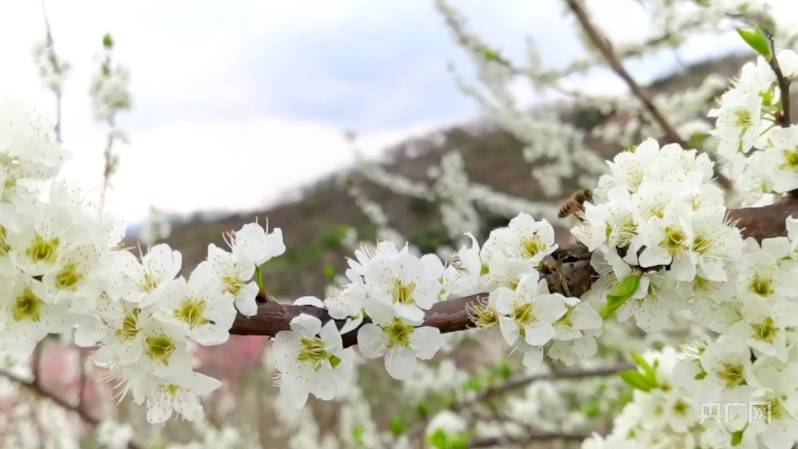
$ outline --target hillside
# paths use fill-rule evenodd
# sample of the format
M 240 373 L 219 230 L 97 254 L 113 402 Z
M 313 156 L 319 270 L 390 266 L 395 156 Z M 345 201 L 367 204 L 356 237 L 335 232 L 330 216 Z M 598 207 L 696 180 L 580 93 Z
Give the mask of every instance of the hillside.
M 431 250 L 449 240 L 440 222 L 437 205 L 421 200 L 400 197 L 349 172 L 343 172 L 320 181 L 304 189 L 300 200 L 288 202 L 266 209 L 239 213 L 216 219 L 195 218 L 175 226 L 167 243 L 184 253 L 184 267 L 193 267 L 205 257 L 207 244 L 212 242 L 223 246 L 222 232 L 237 228 L 257 217 L 261 220 L 268 218 L 269 226 L 282 228 L 288 250 L 285 255 L 267 264 L 267 287 L 270 293 L 280 296 L 293 297 L 310 294 L 321 295 L 330 277 L 345 268 L 345 259 L 351 253 L 341 245 L 348 226 L 354 228 L 362 239 L 374 238 L 374 229 L 346 192 L 347 182 L 357 182 L 370 199 L 382 205 L 394 227 L 423 250 Z M 461 151 L 470 180 L 493 186 L 496 190 L 531 199 L 543 198 L 541 191 L 529 175 L 531 167 L 521 155 L 522 144 L 511 135 L 488 122 L 476 122 L 440 130 L 427 136 L 406 141 L 388 150 L 382 165 L 388 170 L 416 180 L 426 180 L 428 167 L 437 165 L 442 155 L 451 150 Z M 658 92 L 674 92 L 698 83 L 709 73 L 719 73 L 730 76 L 737 70 L 743 58 L 731 57 L 690 67 L 665 79 L 652 83 L 651 88 Z M 612 118 L 591 110 L 576 110 L 561 114 L 564 118 L 585 130 Z M 618 149 L 600 141 L 589 141 L 588 145 L 606 158 L 612 157 Z M 485 214 L 485 222 L 492 227 L 502 224 L 506 219 Z

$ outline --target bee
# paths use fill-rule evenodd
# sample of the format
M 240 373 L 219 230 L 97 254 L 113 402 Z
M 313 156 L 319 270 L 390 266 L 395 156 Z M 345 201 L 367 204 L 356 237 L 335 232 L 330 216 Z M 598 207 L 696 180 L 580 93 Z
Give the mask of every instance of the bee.
M 580 219 L 580 220 L 584 218 L 584 210 L 583 206 L 584 202 L 592 200 L 592 192 L 588 189 L 584 189 L 575 192 L 570 196 L 559 210 L 558 215 L 559 218 L 564 218 L 573 215 Z

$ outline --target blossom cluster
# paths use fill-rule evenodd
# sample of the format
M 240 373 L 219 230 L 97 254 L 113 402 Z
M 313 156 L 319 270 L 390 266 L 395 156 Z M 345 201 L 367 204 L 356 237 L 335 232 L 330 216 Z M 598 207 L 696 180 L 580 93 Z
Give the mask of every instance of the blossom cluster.
M 187 280 L 181 276 L 181 253 L 159 244 L 140 257 L 123 248 L 124 227 L 89 203 L 77 189 L 62 181 L 52 181 L 67 155 L 50 137 L 44 122 L 17 106 L 3 105 L 0 120 L 0 295 L 0 349 L 24 358 L 49 334 L 73 335 L 77 345 L 99 347 L 92 357 L 94 363 L 107 369 L 110 377 L 116 380 L 123 394 L 129 391 L 138 404 L 146 403 L 150 422 L 163 422 L 175 411 L 192 420 L 202 414 L 198 396 L 217 388 L 220 382 L 192 370 L 191 355 L 194 345 L 216 345 L 226 342 L 237 311 L 245 315 L 255 315 L 258 287 L 252 278 L 259 266 L 285 250 L 279 228 L 268 234 L 259 224 L 250 224 L 229 235 L 230 252 L 210 244 L 207 260 L 193 270 Z
M 779 126 L 782 103 L 782 96 L 777 78 L 768 61 L 762 56 L 755 62 L 748 62 L 742 68 L 732 87 L 721 96 L 718 106 L 709 112 L 709 116 L 717 120 L 712 134 L 718 141 L 717 152 L 728 164 L 729 173 L 733 179 L 738 179 L 743 201 L 748 204 L 768 204 L 785 192 L 798 188 L 798 130 L 795 125 L 784 127 Z M 774 58 L 787 82 L 798 77 L 798 55 L 790 50 L 782 50 Z
M 558 293 L 550 293 L 547 281 L 538 270 L 557 248 L 552 225 L 522 213 L 510 221 L 507 227 L 495 229 L 481 248 L 474 237 L 444 264 L 436 255 L 428 254 L 418 257 L 405 246 L 401 248 L 390 242 L 381 242 L 374 249 L 365 248 L 355 251 L 355 259 L 350 259 L 346 285 L 324 301 L 311 297 L 299 298 L 294 304 L 324 308 L 329 316 L 343 323 L 339 331 L 332 320 L 323 325 L 319 318 L 303 313 L 291 322 L 291 331 L 281 331 L 275 340 L 276 365 L 280 373 L 280 389 L 292 404 L 303 405 L 309 393 L 324 400 L 336 396 L 337 385 L 345 385 L 352 371 L 350 349 L 343 349 L 341 336 L 355 331 L 360 353 L 368 358 L 383 357 L 387 372 L 396 379 L 407 380 L 417 371 L 417 361 L 431 359 L 442 345 L 442 339 L 438 328 L 424 325 L 425 313 L 437 303 L 452 297 L 488 292 L 485 299 L 472 306 L 469 311 L 475 324 L 484 328 L 497 325 L 506 343 L 523 354 L 524 363 L 531 367 L 542 363 L 544 351 L 552 358 L 569 362 L 594 354 L 597 348 L 595 341 L 603 322 L 593 305 Z
M 600 178 L 598 188 L 593 192 L 594 202 L 585 202 L 583 220 L 571 231 L 593 254 L 593 264 L 597 271 L 613 283 L 622 282 L 629 287 L 629 291 L 607 306 L 607 313 L 617 312 L 619 318 L 625 320 L 633 315 L 638 326 L 647 331 L 658 331 L 667 328 L 674 320 L 674 314 L 689 304 L 695 304 L 712 297 L 715 291 L 728 281 L 743 245 L 739 231 L 727 221 L 722 189 L 713 182 L 713 165 L 706 154 L 699 154 L 694 150 L 685 150 L 676 144 L 661 146 L 650 138 L 629 151 L 618 154 L 610 164 L 610 173 Z

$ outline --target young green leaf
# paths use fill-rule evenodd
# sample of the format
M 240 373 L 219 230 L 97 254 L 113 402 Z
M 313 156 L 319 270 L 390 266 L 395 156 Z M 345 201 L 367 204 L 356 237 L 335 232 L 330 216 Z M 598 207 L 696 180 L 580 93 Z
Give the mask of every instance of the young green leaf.
M 766 58 L 769 62 L 773 56 L 768 38 L 759 26 L 752 28 L 738 28 L 737 32 L 746 43 L 759 54 Z
M 602 316 L 605 320 L 610 317 L 630 299 L 639 286 L 640 280 L 640 274 L 630 274 L 620 281 L 613 290 L 608 293 L 607 298 L 607 302 L 602 312 Z
M 656 381 L 652 382 L 652 379 L 636 370 L 627 370 L 621 372 L 619 375 L 624 382 L 634 388 L 645 392 L 649 392 L 657 387 Z

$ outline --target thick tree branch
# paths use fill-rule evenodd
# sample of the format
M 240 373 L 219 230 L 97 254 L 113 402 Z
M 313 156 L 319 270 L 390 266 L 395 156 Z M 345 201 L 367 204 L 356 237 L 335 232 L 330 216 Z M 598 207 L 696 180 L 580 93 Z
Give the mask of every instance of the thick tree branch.
M 554 257 L 542 270 L 542 276 L 547 280 L 550 291 L 562 293 L 577 297 L 588 290 L 597 276 L 589 262 L 589 254 L 584 246 L 579 245 L 560 249 L 554 253 Z M 297 306 L 282 304 L 267 298 L 261 298 L 257 315 L 252 317 L 238 316 L 231 330 L 232 335 L 258 335 L 274 337 L 279 331 L 290 329 L 290 320 L 303 312 L 317 317 L 324 322 L 331 319 L 325 310 L 309 306 Z M 730 210 L 727 215 L 746 237 L 753 237 L 758 240 L 785 234 L 785 217 L 792 215 L 798 216 L 798 196 L 790 196 L 771 206 Z M 444 333 L 464 330 L 474 327 L 467 310 L 485 300 L 488 295 L 483 293 L 460 298 L 456 298 L 436 303 L 426 314 L 424 324 L 438 328 Z M 356 330 L 343 335 L 344 346 L 356 345 Z M 555 264 L 554 259 L 559 260 L 560 264 Z

